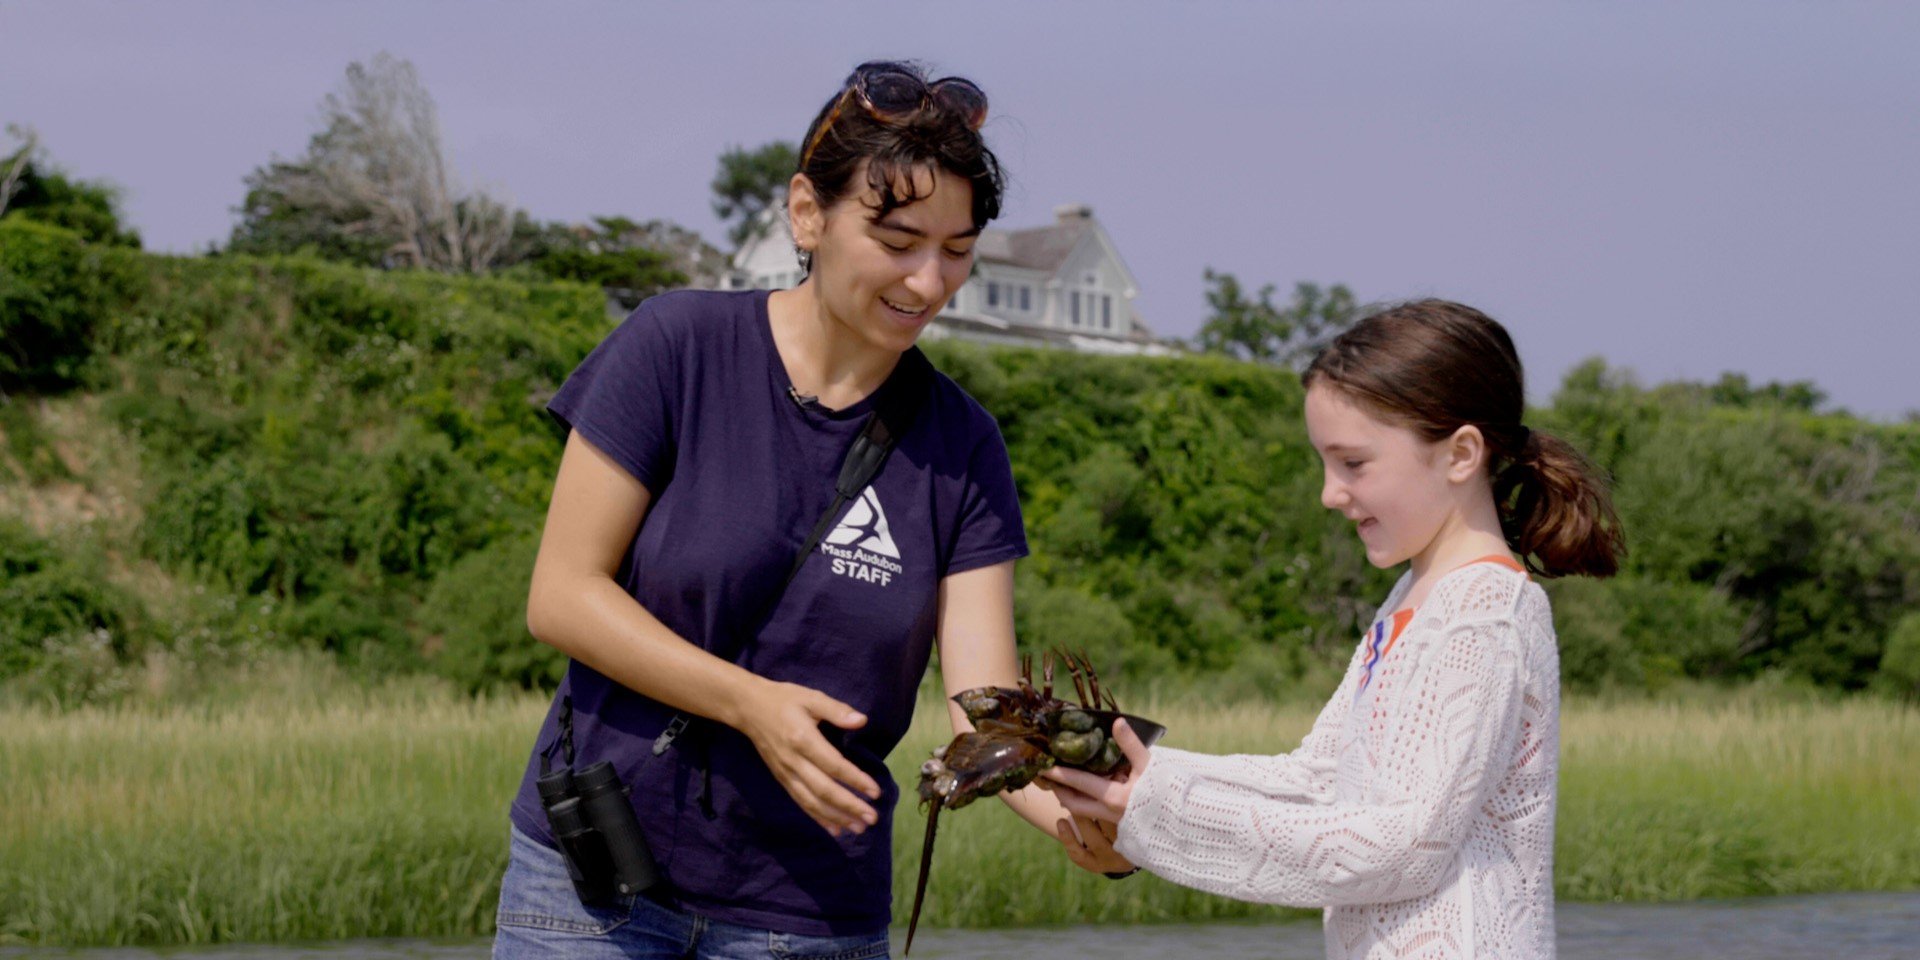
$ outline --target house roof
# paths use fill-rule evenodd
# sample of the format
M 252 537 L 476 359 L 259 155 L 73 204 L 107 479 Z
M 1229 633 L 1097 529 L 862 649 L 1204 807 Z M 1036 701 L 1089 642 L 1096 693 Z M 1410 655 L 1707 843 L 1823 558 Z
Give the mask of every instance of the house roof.
M 1076 218 L 1044 227 L 1008 231 L 994 230 L 984 231 L 976 247 L 976 253 L 982 259 L 1050 273 L 1057 272 L 1092 228 L 1092 220 Z

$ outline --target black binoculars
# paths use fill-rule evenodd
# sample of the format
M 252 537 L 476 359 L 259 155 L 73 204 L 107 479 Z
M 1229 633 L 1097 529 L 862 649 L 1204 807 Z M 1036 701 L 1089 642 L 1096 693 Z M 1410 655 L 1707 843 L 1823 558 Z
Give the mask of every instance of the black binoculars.
M 614 905 L 620 898 L 644 892 L 659 880 L 658 868 L 641 832 L 628 796 L 629 792 L 609 761 L 601 761 L 576 772 L 566 767 L 538 777 L 536 784 L 551 831 L 566 861 L 571 879 L 583 903 L 602 906 Z

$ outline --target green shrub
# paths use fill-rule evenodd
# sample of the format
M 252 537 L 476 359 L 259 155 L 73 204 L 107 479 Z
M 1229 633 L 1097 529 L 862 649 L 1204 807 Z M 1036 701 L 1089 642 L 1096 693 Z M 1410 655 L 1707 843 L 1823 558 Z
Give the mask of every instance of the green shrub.
M 1880 668 L 1880 672 L 1886 683 L 1895 693 L 1910 700 L 1920 699 L 1920 611 L 1907 614 L 1900 619 L 1887 640 Z
M 44 659 L 50 646 L 83 646 L 89 649 L 103 648 L 115 658 L 122 658 L 140 641 L 145 618 L 137 602 L 125 592 L 101 580 L 98 571 L 65 554 L 15 521 L 0 518 L 0 677 L 11 677 L 35 667 Z
M 302 257 L 177 258 L 102 252 L 56 230 L 10 220 L 0 230 L 0 385 L 29 357 L 43 383 L 91 382 L 105 394 L 100 408 L 141 447 L 135 550 L 169 576 L 271 611 L 231 618 L 187 610 L 177 632 L 244 630 L 252 640 L 333 651 L 350 663 L 408 668 L 423 661 L 472 688 L 551 683 L 563 658 L 525 637 L 519 603 L 560 451 L 541 406 L 613 324 L 601 291 L 581 284 L 377 271 Z M 1345 521 L 1318 505 L 1319 466 L 1301 424 L 1302 390 L 1291 371 L 1207 357 L 1148 359 L 985 347 L 949 341 L 928 344 L 928 355 L 997 417 L 1009 449 L 1033 555 L 1019 565 L 1016 618 L 1025 647 L 1082 646 L 1105 668 L 1172 687 L 1232 672 L 1234 689 L 1256 690 L 1338 669 L 1399 571 L 1373 570 Z M 1902 669 L 1900 617 L 1920 607 L 1920 536 L 1911 501 L 1920 479 L 1920 426 L 1874 424 L 1779 403 L 1728 405 L 1711 389 L 1642 388 L 1597 361 L 1570 373 L 1552 408 L 1529 413 L 1529 421 L 1571 438 L 1612 474 L 1632 554 L 1617 581 L 1552 584 L 1567 680 L 1574 687 L 1646 689 L 1682 679 L 1787 675 L 1830 688 L 1856 688 Z M 0 415 L 12 455 L 34 483 L 66 481 L 49 461 L 22 459 L 43 445 Z M 15 350 L 20 329 L 56 347 Z
M 535 689 L 551 689 L 563 676 L 568 657 L 534 638 L 526 628 L 526 599 L 538 543 L 537 534 L 503 538 L 462 558 L 433 582 L 420 609 L 418 629 L 434 670 L 468 690 L 479 691 L 503 685 Z
M 143 276 L 137 256 L 117 249 L 89 245 L 67 230 L 15 217 L 0 221 L 0 390 L 60 391 L 78 383 L 93 352 L 95 327 L 107 313 L 123 308 L 134 295 Z

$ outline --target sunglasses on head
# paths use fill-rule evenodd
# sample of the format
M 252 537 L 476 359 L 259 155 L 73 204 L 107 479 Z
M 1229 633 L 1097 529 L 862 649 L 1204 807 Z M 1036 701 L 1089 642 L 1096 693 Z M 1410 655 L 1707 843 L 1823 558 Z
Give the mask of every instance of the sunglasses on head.
M 963 118 L 971 130 L 978 131 L 986 119 L 988 104 L 986 96 L 978 86 L 963 78 L 947 77 L 929 83 L 904 64 L 886 62 L 871 62 L 856 68 L 848 84 L 803 151 L 799 166 L 804 170 L 814 151 L 845 108 L 850 98 L 856 99 L 871 116 L 883 122 L 901 122 L 932 104 L 952 111 Z

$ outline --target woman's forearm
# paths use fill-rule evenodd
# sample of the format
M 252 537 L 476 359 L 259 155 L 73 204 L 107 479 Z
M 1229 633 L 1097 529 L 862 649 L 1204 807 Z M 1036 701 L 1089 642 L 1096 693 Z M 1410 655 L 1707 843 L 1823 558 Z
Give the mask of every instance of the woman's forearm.
M 535 637 L 628 688 L 681 711 L 739 728 L 744 704 L 749 703 L 765 680 L 709 653 L 677 635 L 609 577 L 600 574 L 536 575 L 528 599 L 528 627 Z
M 1001 797 L 1008 807 L 1033 826 L 1051 837 L 1056 835 L 1056 825 L 1062 820 L 1070 820 L 1072 815 L 1051 792 L 1036 785 L 1030 785 L 1020 790 L 1004 792 Z

